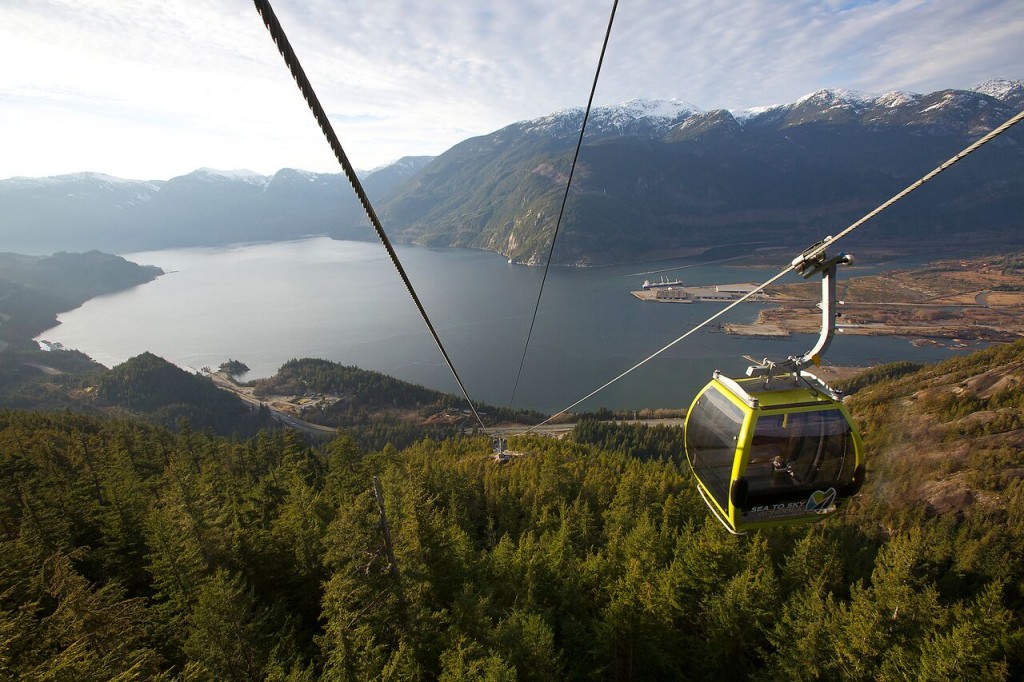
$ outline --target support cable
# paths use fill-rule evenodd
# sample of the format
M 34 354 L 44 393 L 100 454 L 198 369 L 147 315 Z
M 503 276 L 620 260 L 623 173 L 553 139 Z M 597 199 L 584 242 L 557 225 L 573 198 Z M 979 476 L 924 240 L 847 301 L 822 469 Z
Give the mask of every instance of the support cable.
M 268 0 L 254 0 L 254 4 L 329 144 L 341 166 L 366 214 L 406 287 L 431 335 L 467 401 L 480 427 L 485 427 L 470 396 L 444 346 L 383 228 L 381 223 L 319 100 Z
M 1017 114 L 960 152 L 943 163 L 843 230 L 834 237 L 824 240 L 802 253 L 800 258 L 812 259 L 824 253 L 826 249 L 926 183 L 970 154 L 1008 130 L 1024 119 L 1024 110 Z M 791 263 L 777 274 L 742 296 L 660 349 L 580 399 L 525 431 L 529 433 L 546 424 L 556 417 L 569 411 L 613 384 L 720 317 L 733 308 L 757 294 L 795 269 L 795 263 Z
M 610 37 L 618 2 L 618 0 L 613 0 L 613 3 L 603 43 L 579 134 L 575 151 L 550 246 L 525 345 L 509 404 L 510 409 L 514 401 L 523 370 L 528 350 L 534 329 L 544 288 L 551 262 L 561 222 L 565 211 L 587 124 L 591 110 L 600 74 Z

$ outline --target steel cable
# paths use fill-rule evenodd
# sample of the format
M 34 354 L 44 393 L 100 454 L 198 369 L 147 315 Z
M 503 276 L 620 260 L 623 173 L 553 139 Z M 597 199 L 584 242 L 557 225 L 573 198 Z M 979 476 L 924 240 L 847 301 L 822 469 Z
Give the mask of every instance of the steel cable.
M 485 428 L 482 420 L 471 398 L 443 344 L 384 230 L 380 221 L 320 102 L 268 0 L 254 0 L 254 4 L 329 144 L 358 198 L 373 227 L 405 285 L 433 339 L 466 399 L 480 427 Z
M 1024 119 L 1024 110 L 1017 114 L 889 199 L 830 239 L 825 240 L 804 252 L 800 255 L 810 260 L 824 253 L 826 249 L 858 228 L 941 173 Z M 796 268 L 792 263 L 778 273 L 660 349 L 580 399 L 527 430 L 527 434 L 548 423 L 554 418 L 567 412 L 621 379 L 715 320 L 728 311 L 757 294 Z
M 610 37 L 618 2 L 614 0 L 590 93 L 565 189 L 550 246 L 524 349 L 509 403 L 510 409 L 514 401 L 523 370 L 528 350 L 536 322 L 540 304 L 561 222 L 565 211 L 587 124 L 591 110 L 600 74 Z

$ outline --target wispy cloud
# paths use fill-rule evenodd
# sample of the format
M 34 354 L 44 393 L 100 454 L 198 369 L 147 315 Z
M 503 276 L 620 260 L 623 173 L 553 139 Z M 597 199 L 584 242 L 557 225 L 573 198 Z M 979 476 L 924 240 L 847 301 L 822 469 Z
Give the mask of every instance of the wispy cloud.
M 166 177 L 202 166 L 270 171 L 286 166 L 335 171 L 335 163 L 251 4 L 242 0 L 197 0 L 187 3 L 105 0 L 45 1 L 0 4 L 0 84 L 0 177 L 94 170 L 130 177 Z M 465 137 L 586 102 L 611 4 L 588 0 L 438 3 L 409 0 L 278 0 L 274 6 L 355 164 L 366 169 L 405 154 L 437 154 Z M 636 0 L 620 5 L 596 99 L 605 105 L 635 98 L 678 98 L 704 108 L 742 108 L 788 101 L 825 86 L 875 92 L 899 89 L 922 92 L 948 87 L 968 87 L 988 77 L 1024 78 L 1024 22 L 1018 1 L 927 0 L 732 2 Z

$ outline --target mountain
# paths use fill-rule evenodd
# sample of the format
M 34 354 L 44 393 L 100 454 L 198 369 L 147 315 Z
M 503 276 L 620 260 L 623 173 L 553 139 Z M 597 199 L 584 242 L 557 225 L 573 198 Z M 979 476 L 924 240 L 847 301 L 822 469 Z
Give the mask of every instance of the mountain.
M 555 263 L 585 265 L 695 254 L 716 247 L 767 244 L 803 247 L 842 229 L 1024 108 L 1024 82 L 994 79 L 967 90 L 946 89 L 928 94 L 897 92 L 875 95 L 835 89 L 822 89 L 790 103 L 742 111 L 702 110 L 686 102 L 637 100 L 592 111 L 554 254 Z M 344 177 L 283 168 L 271 177 L 204 169 L 164 182 L 127 181 L 94 174 L 0 181 L 0 237 L 7 248 L 29 253 L 98 248 L 116 251 L 284 239 L 319 233 L 346 239 L 370 239 L 373 233 Z M 583 110 L 568 109 L 461 142 L 438 157 L 410 157 L 363 175 L 364 186 L 391 237 L 398 242 L 490 249 L 522 263 L 539 264 L 545 261 L 564 194 Z M 862 245 L 911 250 L 925 244 L 948 255 L 1024 246 L 1016 218 L 1024 212 L 1024 131 L 1014 129 L 878 218 L 855 236 Z
M 296 238 L 317 233 L 345 239 L 369 239 L 374 237 L 346 178 L 341 174 L 325 174 L 285 168 L 268 177 L 245 171 L 221 171 L 205 168 L 165 181 L 124 180 L 96 173 L 81 173 L 45 178 L 13 178 L 0 181 L 0 238 L 5 248 L 22 253 L 43 254 L 57 250 L 82 251 L 97 249 L 118 252 L 185 246 L 212 246 L 233 243 Z M 432 157 L 408 157 L 365 174 L 360 178 L 373 200 L 386 195 L 430 161 Z
M 73 251 L 86 251 L 94 249 L 116 250 L 108 247 L 112 244 L 132 244 L 135 239 L 133 224 L 129 216 L 137 213 L 136 206 L 148 204 L 164 183 L 160 181 L 144 181 L 126 180 L 96 173 L 78 173 L 46 178 L 14 178 L 0 181 L 0 239 L 6 249 L 21 253 L 48 254 L 58 250 Z
M 876 96 L 840 90 L 819 90 L 792 103 L 743 112 L 705 111 L 676 102 L 649 102 L 597 108 L 592 113 L 554 255 L 559 264 L 594 264 L 672 256 L 724 245 L 759 243 L 805 245 L 840 230 L 1024 107 L 1024 83 L 994 79 L 969 90 L 945 90 L 925 95 L 897 92 Z M 465 141 L 438 157 L 380 209 L 385 223 L 402 238 L 422 244 L 463 246 L 494 250 L 520 262 L 543 263 L 557 218 L 583 112 L 578 109 L 511 125 L 488 135 Z M 1015 129 L 875 222 L 862 239 L 896 245 L 928 243 L 957 249 L 999 247 L 1008 239 L 1018 242 L 1017 218 L 1024 209 L 1024 133 Z

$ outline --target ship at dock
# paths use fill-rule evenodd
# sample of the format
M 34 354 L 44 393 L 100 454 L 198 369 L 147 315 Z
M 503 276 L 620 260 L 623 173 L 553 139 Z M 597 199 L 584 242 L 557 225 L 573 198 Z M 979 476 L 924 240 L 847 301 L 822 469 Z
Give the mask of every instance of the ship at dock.
M 641 290 L 629 292 L 635 297 L 642 300 L 659 302 L 682 303 L 723 301 L 735 301 L 745 297 L 747 301 L 764 303 L 770 300 L 769 296 L 762 292 L 752 293 L 758 288 L 758 284 L 726 284 L 696 287 L 682 287 L 680 282 L 664 286 L 645 287 Z
M 646 291 L 667 288 L 684 286 L 682 280 L 668 280 L 662 276 L 658 282 L 652 282 L 645 279 L 642 285 L 642 290 Z

